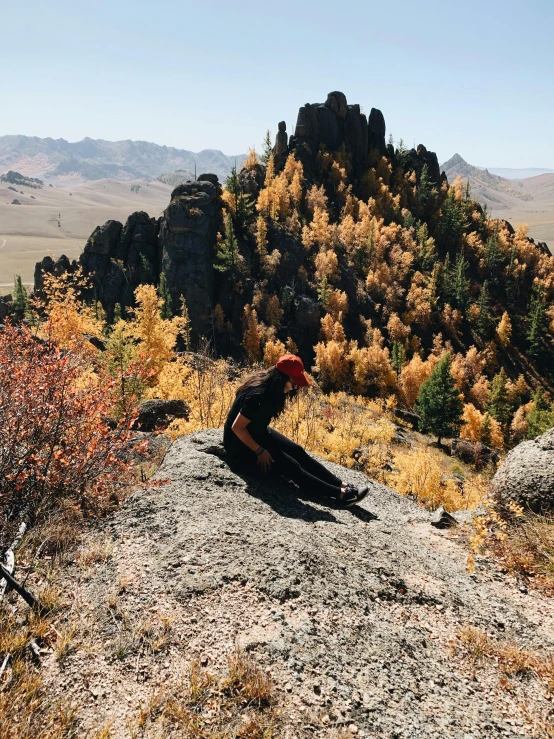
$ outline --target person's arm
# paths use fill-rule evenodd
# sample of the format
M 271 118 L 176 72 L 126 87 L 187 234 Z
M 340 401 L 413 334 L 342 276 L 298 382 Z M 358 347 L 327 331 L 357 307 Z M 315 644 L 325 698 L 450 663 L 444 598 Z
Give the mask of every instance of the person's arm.
M 253 439 L 248 430 L 247 427 L 250 422 L 248 418 L 239 413 L 233 423 L 232 428 L 233 431 L 241 441 L 250 449 L 258 455 L 258 462 L 262 467 L 264 471 L 269 468 L 273 460 L 268 451 L 264 449 Z

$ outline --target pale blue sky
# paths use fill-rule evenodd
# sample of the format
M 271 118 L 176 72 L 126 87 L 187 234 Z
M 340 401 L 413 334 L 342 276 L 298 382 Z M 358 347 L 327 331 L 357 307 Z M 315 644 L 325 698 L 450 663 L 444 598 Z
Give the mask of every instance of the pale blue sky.
M 367 113 L 373 106 L 383 110 L 389 133 L 411 145 L 421 143 L 436 151 L 441 162 L 457 151 L 472 164 L 495 167 L 554 167 L 554 2 L 550 0 L 442 0 L 372 2 L 367 0 L 283 0 L 263 1 L 179 0 L 89 0 L 0 0 L 0 58 L 1 62 L 0 133 L 60 137 L 75 141 L 87 136 L 108 139 L 140 139 L 193 150 L 216 147 L 228 154 L 244 152 L 249 145 L 259 145 L 267 127 L 274 133 L 281 118 L 293 132 L 298 107 L 306 102 L 323 102 L 329 90 L 342 90 L 350 103 L 359 102 Z

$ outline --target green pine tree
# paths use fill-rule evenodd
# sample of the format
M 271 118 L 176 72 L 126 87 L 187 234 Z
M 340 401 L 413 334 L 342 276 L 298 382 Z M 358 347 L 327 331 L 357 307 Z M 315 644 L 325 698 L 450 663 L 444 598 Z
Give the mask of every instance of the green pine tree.
M 221 243 L 216 254 L 214 268 L 221 272 L 236 272 L 238 257 L 238 242 L 235 234 L 231 216 L 228 214 L 225 220 L 225 237 Z
M 430 377 L 421 387 L 416 401 L 415 408 L 421 419 L 420 428 L 425 433 L 431 433 L 437 436 L 437 442 L 440 447 L 442 437 L 453 437 L 458 433 L 462 424 L 463 402 L 451 371 L 451 358 L 450 353 L 445 353 L 433 370 Z
M 323 277 L 319 282 L 317 286 L 317 291 L 318 299 L 322 307 L 326 310 L 329 301 L 330 295 L 330 288 L 327 277 Z
M 233 215 L 237 224 L 244 229 L 252 219 L 254 212 L 254 204 L 250 195 L 245 193 L 243 189 L 235 165 L 226 180 L 226 189 L 235 196 L 235 206 Z
M 517 249 L 515 246 L 511 249 L 505 284 L 505 291 L 509 307 L 516 307 L 519 294 L 520 285 L 519 282 L 519 273 L 515 273 L 515 262 L 517 254 Z
M 478 333 L 482 338 L 487 338 L 491 330 L 493 323 L 490 311 L 491 311 L 491 303 L 488 288 L 488 283 L 486 279 L 483 283 L 477 306 L 479 311 L 475 326 Z
M 172 318 L 173 314 L 172 309 L 172 298 L 167 285 L 167 281 L 165 272 L 161 272 L 158 289 L 158 295 L 163 301 L 160 313 L 161 317 L 168 320 Z
M 421 266 L 424 270 L 431 270 L 437 261 L 437 256 L 434 239 L 429 236 L 427 223 L 424 222 L 417 227 L 416 236 L 419 250 L 419 258 Z
M 396 373 L 398 378 L 406 361 L 406 353 L 404 345 L 402 342 L 394 341 L 392 345 L 391 358 L 392 365 Z
M 438 232 L 442 244 L 447 251 L 453 250 L 458 244 L 462 235 L 469 224 L 462 203 L 456 200 L 454 193 L 450 192 L 444 203 L 438 225 Z
M 273 150 L 271 131 L 268 129 L 265 134 L 264 139 L 262 145 L 262 153 L 260 157 L 261 162 L 267 165 L 268 162 Z
M 181 305 L 181 316 L 183 319 L 184 325 L 181 334 L 182 335 L 186 351 L 191 349 L 191 327 L 190 318 L 188 310 L 185 299 L 182 294 L 180 299 Z
M 468 263 L 462 250 L 457 255 L 454 265 L 451 266 L 445 262 L 445 279 L 443 285 L 446 296 L 452 307 L 457 308 L 465 312 L 468 306 L 469 300 L 469 292 L 470 282 L 466 275 Z
M 486 242 L 484 250 L 485 264 L 485 272 L 490 285 L 494 287 L 498 286 L 502 272 L 504 263 L 504 259 L 498 244 L 498 229 L 497 226 Z
M 491 415 L 487 412 L 484 416 L 481 431 L 481 435 L 480 439 L 483 444 L 490 446 L 491 444 Z
M 14 294 L 13 298 L 14 312 L 17 318 L 20 319 L 24 318 L 29 306 L 28 296 L 25 288 L 22 283 L 21 276 L 17 275 L 14 279 Z
M 116 303 L 114 307 L 114 311 L 113 322 L 115 323 L 122 319 L 122 312 L 121 305 L 120 303 Z
M 506 386 L 507 378 L 504 368 L 501 368 L 500 372 L 495 375 L 491 384 L 490 400 L 487 406 L 487 410 L 493 418 L 495 418 L 505 429 L 510 419 L 513 411 L 511 402 L 509 398 Z
M 429 173 L 429 168 L 427 164 L 424 163 L 416 193 L 416 208 L 419 215 L 423 218 L 428 214 L 429 206 L 433 199 L 433 197 L 437 192 Z
M 547 323 L 546 311 L 542 294 L 536 289 L 531 299 L 528 313 L 529 317 L 529 325 L 526 337 L 528 344 L 528 353 L 532 358 L 536 358 L 541 352 L 544 337 L 546 333 Z
M 375 252 L 375 240 L 373 223 L 371 223 L 368 236 L 364 243 L 355 251 L 353 259 L 355 266 L 361 277 L 366 277 Z
M 533 397 L 534 407 L 527 416 L 527 422 L 528 426 L 527 435 L 527 439 L 533 439 L 554 426 L 554 401 L 551 405 L 547 402 L 543 388 L 538 388 Z

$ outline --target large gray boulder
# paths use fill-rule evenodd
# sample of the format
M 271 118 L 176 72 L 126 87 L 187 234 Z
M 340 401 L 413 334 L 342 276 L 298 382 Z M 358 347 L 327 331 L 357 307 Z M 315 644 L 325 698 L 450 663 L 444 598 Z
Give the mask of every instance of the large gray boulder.
M 497 472 L 493 480 L 493 490 L 498 500 L 503 504 L 515 503 L 536 512 L 549 512 L 554 511 L 554 428 L 533 440 L 522 442 L 509 453 L 504 463 Z

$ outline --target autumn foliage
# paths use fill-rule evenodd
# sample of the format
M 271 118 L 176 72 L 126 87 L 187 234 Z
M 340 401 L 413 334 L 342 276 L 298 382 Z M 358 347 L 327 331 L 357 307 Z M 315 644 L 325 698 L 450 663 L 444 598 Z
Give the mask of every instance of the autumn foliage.
M 5 323 L 0 333 L 0 425 L 2 432 L 0 443 L 0 549 L 8 545 L 10 536 L 21 520 L 31 522 L 48 511 L 53 504 L 63 498 L 69 498 L 85 510 L 91 510 L 107 501 L 114 485 L 120 486 L 130 479 L 126 430 L 111 431 L 107 422 L 115 403 L 110 382 L 96 382 L 90 377 L 88 365 L 79 353 L 61 350 L 56 344 L 35 338 L 28 329 Z

